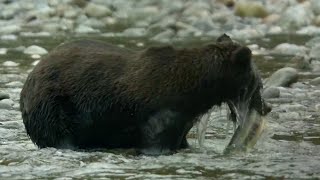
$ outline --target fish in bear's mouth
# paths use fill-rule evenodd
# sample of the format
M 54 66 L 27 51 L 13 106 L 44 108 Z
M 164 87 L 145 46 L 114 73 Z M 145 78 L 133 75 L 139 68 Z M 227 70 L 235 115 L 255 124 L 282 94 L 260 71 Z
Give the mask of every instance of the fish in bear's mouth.
M 254 146 L 261 135 L 265 127 L 265 120 L 264 116 L 260 114 L 254 109 L 253 109 L 248 112 L 246 116 L 246 120 L 242 120 L 237 126 L 237 122 L 234 121 L 236 120 L 232 120 L 234 124 L 235 130 L 235 131 L 230 141 L 225 150 L 225 153 L 228 153 L 236 151 L 246 151 Z M 235 118 L 234 112 L 231 109 L 231 118 Z
M 229 101 L 226 103 L 229 108 L 228 120 L 233 122 L 234 128 L 234 132 L 230 141 L 224 150 L 224 154 L 227 154 L 239 152 L 245 152 L 254 147 L 264 130 L 266 122 L 265 117 L 271 110 L 271 106 L 262 99 L 264 98 L 260 98 L 255 102 L 250 104 L 258 103 L 259 101 L 259 106 L 255 105 L 255 106 L 260 108 L 254 108 L 249 105 L 248 101 L 237 101 L 235 104 L 233 101 Z M 208 112 L 202 116 L 197 128 L 198 140 L 200 147 L 203 146 L 208 121 L 210 116 Z
M 266 103 L 262 97 L 260 91 L 256 91 L 249 95 L 251 97 L 246 100 L 239 100 L 235 102 L 233 101 L 228 101 L 227 103 L 229 107 L 230 111 L 230 115 L 229 117 L 232 121 L 234 125 L 235 129 L 234 133 L 231 139 L 224 152 L 227 153 L 242 151 L 246 151 L 254 146 L 257 142 L 263 131 L 265 127 L 265 117 L 271 110 L 270 105 Z

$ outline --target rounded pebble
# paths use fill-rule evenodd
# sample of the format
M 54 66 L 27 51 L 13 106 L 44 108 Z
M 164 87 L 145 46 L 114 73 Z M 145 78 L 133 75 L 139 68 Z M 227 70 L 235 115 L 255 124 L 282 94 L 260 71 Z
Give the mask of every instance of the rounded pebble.
M 25 55 L 26 54 L 33 55 L 33 54 L 44 55 L 48 53 L 49 52 L 45 49 L 39 46 L 33 45 L 32 45 L 28 47 L 23 51 Z
M 4 85 L 7 87 L 13 88 L 22 87 L 23 85 L 23 83 L 19 81 L 14 81 L 10 82 Z
M 279 98 L 280 96 L 280 90 L 276 87 L 269 87 L 265 89 L 262 94 L 263 98 L 268 98 L 266 99 L 271 98 Z
M 320 84 L 320 77 L 319 77 L 312 79 L 310 82 L 310 84 L 317 86 L 319 86 Z
M 13 34 L 5 34 L 7 35 L 2 35 L 0 38 L 1 40 L 8 41 L 13 41 L 17 40 L 17 36 Z
M 276 54 L 291 55 L 295 55 L 299 54 L 302 55 L 306 54 L 306 53 L 308 49 L 304 46 L 296 45 L 297 44 L 281 43 L 283 44 L 278 44 L 273 50 L 272 52 Z
M 76 33 L 84 34 L 93 33 L 97 33 L 100 31 L 98 30 L 93 28 L 85 25 L 79 25 L 75 30 Z
M 0 48 L 0 55 L 4 55 L 7 54 L 7 48 Z
M 132 37 L 141 37 L 145 35 L 146 33 L 146 29 L 144 28 L 129 28 L 125 30 L 124 30 L 122 34 L 123 36 Z
M 88 3 L 84 10 L 88 16 L 96 17 L 100 17 L 108 15 L 111 13 L 111 10 L 107 7 L 103 5 L 99 5 L 94 3 L 89 2 L 91 3 Z
M 317 44 L 311 48 L 309 55 L 309 57 L 313 59 L 320 60 L 320 44 Z
M 0 101 L 0 109 L 5 109 L 9 110 L 13 108 L 14 102 L 12 100 L 8 99 L 4 99 Z
M 3 66 L 10 67 L 14 67 L 19 66 L 19 63 L 16 63 L 12 61 L 5 61 L 3 64 Z
M 11 98 L 10 97 L 9 94 L 1 92 L 0 93 L 0 100 L 7 99 Z
M 266 82 L 266 87 L 270 87 L 272 86 L 279 87 L 277 86 L 287 87 L 291 85 L 292 83 L 297 82 L 298 78 L 298 73 L 296 69 L 290 67 L 286 67 L 278 70 L 269 77 Z

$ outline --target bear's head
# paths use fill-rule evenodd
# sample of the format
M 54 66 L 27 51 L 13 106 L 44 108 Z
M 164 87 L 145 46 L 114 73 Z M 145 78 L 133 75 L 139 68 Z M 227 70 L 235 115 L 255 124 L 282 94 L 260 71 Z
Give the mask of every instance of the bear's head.
M 263 116 L 267 114 L 271 111 L 271 107 L 265 101 L 261 96 L 261 92 L 263 88 L 262 80 L 259 73 L 257 69 L 252 61 L 252 55 L 251 51 L 248 47 L 244 46 L 232 41 L 229 36 L 224 34 L 218 38 L 216 42 L 222 53 L 224 53 L 223 57 L 225 57 L 222 62 L 222 71 L 226 72 L 220 72 L 223 76 L 222 81 L 224 94 L 228 94 L 225 100 L 227 103 L 232 113 L 236 114 L 237 118 L 234 118 L 233 121 L 240 120 L 240 122 L 246 119 L 250 112 L 254 110 Z

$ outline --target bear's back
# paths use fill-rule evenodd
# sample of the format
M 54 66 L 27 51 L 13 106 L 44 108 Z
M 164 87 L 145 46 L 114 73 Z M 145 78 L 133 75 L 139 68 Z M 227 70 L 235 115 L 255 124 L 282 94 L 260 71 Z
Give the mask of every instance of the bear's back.
M 76 102 L 75 106 L 86 108 L 90 106 L 90 109 L 95 108 L 100 101 L 105 101 L 104 97 L 109 97 L 114 93 L 115 85 L 115 80 L 123 74 L 126 64 L 131 58 L 135 54 L 134 51 L 98 41 L 88 40 L 78 40 L 62 44 L 57 47 L 41 60 L 27 78 L 25 85 L 21 93 L 21 97 L 23 100 L 23 106 L 27 109 L 31 106 L 35 106 L 41 103 L 41 101 L 57 98 Z M 42 97 L 40 98 L 31 98 L 33 97 Z

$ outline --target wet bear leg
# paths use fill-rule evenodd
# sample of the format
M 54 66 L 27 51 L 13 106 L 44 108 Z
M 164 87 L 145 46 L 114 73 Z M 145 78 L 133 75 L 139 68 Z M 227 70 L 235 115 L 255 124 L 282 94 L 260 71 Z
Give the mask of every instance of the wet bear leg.
M 187 122 L 184 130 L 184 133 L 179 149 L 185 149 L 190 147 L 190 146 L 187 140 L 187 135 L 192 127 L 193 127 L 193 123 L 192 122 L 188 122 L 188 124 Z
M 180 113 L 169 110 L 165 110 L 156 113 L 148 119 L 146 123 L 141 126 L 142 137 L 141 142 L 142 142 L 140 151 L 144 154 L 153 155 L 171 154 L 176 150 L 180 148 L 182 141 L 184 145 L 186 142 L 185 136 L 186 122 Z

